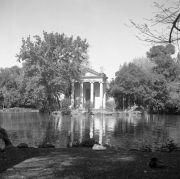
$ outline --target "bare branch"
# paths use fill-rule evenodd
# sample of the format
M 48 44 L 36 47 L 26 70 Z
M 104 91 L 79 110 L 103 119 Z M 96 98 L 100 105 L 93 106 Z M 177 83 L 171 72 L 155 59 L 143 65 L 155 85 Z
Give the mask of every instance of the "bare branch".
M 179 40 L 180 40 L 179 36 L 180 30 L 179 26 L 180 18 L 180 1 L 173 3 L 174 6 L 170 7 L 167 8 L 164 4 L 162 5 L 161 5 L 156 2 L 154 2 L 154 7 L 158 9 L 158 11 L 153 13 L 154 15 L 155 13 L 154 18 L 150 19 L 143 19 L 151 24 L 149 24 L 149 25 L 145 23 L 143 24 L 138 24 L 131 20 L 130 19 L 131 26 L 125 25 L 128 27 L 133 27 L 137 29 L 140 32 L 138 36 L 137 35 L 138 39 L 143 41 L 153 43 L 153 44 L 157 43 L 161 44 L 162 43 L 177 43 L 177 45 Z M 163 28 L 161 29 L 163 30 L 159 31 L 159 27 Z M 141 36 L 143 37 L 138 37 Z
M 176 24 L 180 16 L 180 13 L 176 18 L 174 22 L 173 21 L 173 25 L 170 32 L 169 37 L 169 43 L 171 43 L 172 33 L 173 29 L 176 28 Z

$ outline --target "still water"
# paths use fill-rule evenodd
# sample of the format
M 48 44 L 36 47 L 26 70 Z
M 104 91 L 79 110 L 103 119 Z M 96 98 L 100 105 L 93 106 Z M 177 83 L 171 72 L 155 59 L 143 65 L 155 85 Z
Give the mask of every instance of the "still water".
M 95 138 L 95 140 L 101 144 L 108 144 L 128 149 L 133 148 L 138 148 L 144 145 L 151 147 L 158 147 L 165 143 L 169 139 L 180 145 L 180 116 L 156 115 L 126 115 L 106 116 L 102 115 L 90 117 L 82 116 L 77 116 L 69 117 L 71 116 L 50 115 L 35 113 L 0 113 L 0 126 L 6 129 L 11 140 L 14 146 L 16 146 L 20 143 L 26 143 L 32 147 L 36 147 L 43 142 L 47 142 L 55 144 L 56 148 L 62 148 L 66 147 L 69 141 L 76 141 L 80 142 L 87 139 L 91 138 Z M 0 148 L 4 148 L 4 143 L 0 139 Z

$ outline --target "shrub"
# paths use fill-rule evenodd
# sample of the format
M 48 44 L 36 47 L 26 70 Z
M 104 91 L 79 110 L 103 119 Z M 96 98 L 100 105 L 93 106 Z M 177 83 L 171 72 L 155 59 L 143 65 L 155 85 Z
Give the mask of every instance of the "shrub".
M 70 104 L 71 106 L 71 100 L 68 98 L 64 98 L 66 99 L 62 99 L 61 102 L 61 110 L 62 114 L 67 115 L 71 113 Z
M 116 109 L 115 101 L 114 100 L 110 100 L 106 102 L 106 109 L 111 110 L 109 111 L 114 111 L 115 107 Z
M 84 105 L 85 111 L 86 109 L 89 114 L 92 110 L 93 106 L 93 105 L 91 101 L 90 100 L 86 101 L 86 103 Z

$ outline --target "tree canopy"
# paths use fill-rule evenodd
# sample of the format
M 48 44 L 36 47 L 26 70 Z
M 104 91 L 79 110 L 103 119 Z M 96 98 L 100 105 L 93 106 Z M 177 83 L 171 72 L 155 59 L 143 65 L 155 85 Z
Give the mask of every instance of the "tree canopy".
M 87 42 L 79 37 L 75 39 L 72 37 L 68 37 L 63 34 L 42 32 L 44 39 L 41 39 L 40 36 L 34 36 L 35 41 L 31 41 L 31 39 L 29 36 L 25 41 L 23 38 L 21 48 L 19 54 L 17 54 L 18 61 L 23 61 L 24 78 L 26 81 L 26 90 L 27 96 L 31 96 L 39 109 L 44 110 L 51 110 L 55 101 L 59 103 L 59 98 L 60 94 L 64 94 L 69 97 L 71 90 L 71 84 L 72 80 L 78 80 L 83 72 L 83 65 L 88 63 L 87 57 L 87 51 L 89 46 Z
M 150 49 L 148 53 L 147 51 L 147 57 L 157 65 L 152 69 L 158 74 L 162 74 L 168 81 L 172 81 L 177 78 L 177 77 L 179 74 L 179 68 L 176 63 L 176 60 L 171 57 L 171 55 L 175 53 L 175 49 L 173 45 L 169 44 L 165 45 L 167 46 L 160 45 L 154 46 L 151 48 Z
M 19 52 L 16 56 L 19 62 L 22 62 L 23 66 L 22 68 L 14 67 L 0 70 L 0 95 L 1 103 L 3 100 L 3 105 L 7 107 L 21 106 L 30 107 L 35 107 L 42 112 L 46 112 L 60 108 L 60 95 L 64 94 L 67 98 L 70 97 L 71 91 L 71 86 L 72 80 L 78 80 L 83 73 L 85 68 L 88 64 L 88 56 L 87 54 L 89 45 L 86 40 L 87 39 L 83 40 L 79 37 L 75 38 L 71 37 L 68 37 L 64 34 L 43 32 L 43 38 L 36 35 L 32 41 L 30 35 L 26 40 L 22 38 L 22 45 Z
M 114 98 L 117 105 L 117 108 L 128 108 L 126 107 L 131 106 L 135 103 L 140 105 L 146 103 L 147 97 L 144 91 L 148 91 L 149 89 L 146 88 L 146 83 L 148 83 L 148 78 L 142 70 L 141 68 L 132 63 L 127 64 L 129 65 L 125 64 L 120 68 L 118 72 L 116 72 L 116 76 L 115 80 L 110 83 L 110 88 L 108 93 Z
M 134 105 L 142 106 L 146 108 L 152 112 L 174 114 L 180 114 L 179 96 L 180 86 L 179 84 L 180 70 L 179 60 L 171 57 L 171 55 L 175 52 L 174 45 L 169 44 L 165 46 L 160 45 L 154 46 L 147 51 L 147 58 L 142 58 L 136 59 L 132 62 L 127 64 L 125 63 L 116 73 L 116 78 L 111 81 L 108 90 L 108 94 L 115 99 L 116 109 L 127 109 Z

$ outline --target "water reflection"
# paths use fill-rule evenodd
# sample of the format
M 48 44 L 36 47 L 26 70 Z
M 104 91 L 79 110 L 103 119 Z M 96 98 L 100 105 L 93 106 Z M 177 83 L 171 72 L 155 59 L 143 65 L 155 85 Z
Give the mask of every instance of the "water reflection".
M 143 145 L 147 145 L 151 147 L 158 147 L 165 143 L 167 139 L 174 140 L 174 142 L 180 144 L 180 116 L 150 115 L 130 115 L 108 116 L 101 115 L 97 116 L 90 117 L 82 116 L 76 116 L 72 117 L 68 116 L 58 116 L 48 115 L 36 113 L 0 113 L 0 126 L 6 129 L 13 144 L 15 146 L 22 142 L 24 142 L 31 146 L 35 147 L 44 142 L 46 143 L 49 142 L 54 144 L 58 147 L 66 147 L 69 141 L 76 141 L 80 142 L 89 138 L 93 138 L 101 144 L 107 143 L 111 145 L 115 145 L 122 148 L 138 148 Z M 3 148 L 4 146 L 3 142 L 0 139 L 0 147 Z

